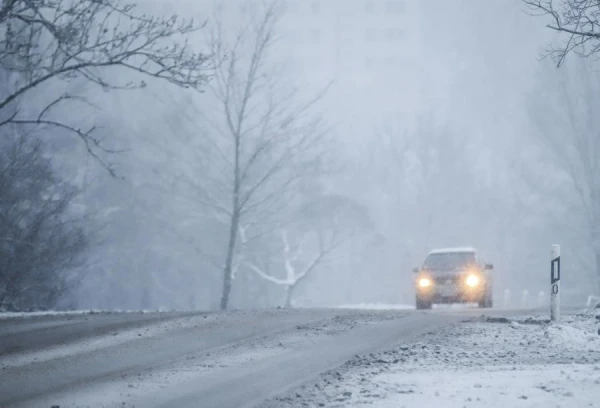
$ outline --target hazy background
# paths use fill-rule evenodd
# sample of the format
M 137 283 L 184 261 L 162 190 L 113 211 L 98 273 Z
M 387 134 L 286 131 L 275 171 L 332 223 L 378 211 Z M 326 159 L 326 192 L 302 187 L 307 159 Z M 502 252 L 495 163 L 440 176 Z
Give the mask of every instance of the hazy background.
M 568 183 L 563 185 L 560 170 L 553 166 L 538 137 L 540 116 L 554 116 L 537 108 L 547 102 L 561 73 L 548 61 L 540 61 L 540 53 L 552 38 L 543 19 L 527 16 L 520 0 L 287 0 L 273 59 L 285 65 L 285 73 L 307 98 L 333 83 L 317 106 L 333 135 L 329 156 L 337 169 L 314 180 L 311 191 L 342 196 L 360 208 L 361 230 L 353 234 L 300 284 L 295 294 L 296 305 L 312 306 L 372 302 L 413 304 L 412 271 L 433 247 L 475 245 L 495 267 L 496 303 L 500 304 L 504 289 L 511 289 L 516 303 L 523 289 L 529 290 L 535 303 L 539 290 L 548 293 L 550 244 L 560 243 L 563 250 L 563 295 L 566 302 L 581 302 L 595 290 L 594 259 L 577 204 L 567 199 L 573 194 Z M 107 143 L 127 151 L 107 157 L 124 180 L 112 178 L 81 149 L 63 148 L 56 163 L 85 190 L 78 200 L 82 213 L 89 213 L 95 241 L 85 266 L 78 270 L 81 283 L 65 303 L 83 308 L 219 308 L 225 229 L 202 204 L 189 198 L 190 185 L 179 181 L 184 173 L 196 180 L 220 171 L 192 152 L 189 142 L 207 132 L 206 119 L 215 108 L 209 93 L 197 95 L 151 82 L 145 90 L 107 94 L 89 90 L 102 111 L 93 113 L 93 120 L 102 122 Z M 242 265 L 234 279 L 231 307 L 274 307 L 284 302 L 284 290 Z M 175 13 L 211 20 L 215 2 L 201 0 L 139 0 L 141 8 L 153 13 Z M 223 3 L 224 28 L 235 33 L 242 18 L 261 2 L 229 0 Z M 561 71 L 570 72 L 583 63 L 574 58 Z M 193 38 L 200 45 L 207 43 L 208 29 Z M 282 265 L 271 273 L 285 275 Z

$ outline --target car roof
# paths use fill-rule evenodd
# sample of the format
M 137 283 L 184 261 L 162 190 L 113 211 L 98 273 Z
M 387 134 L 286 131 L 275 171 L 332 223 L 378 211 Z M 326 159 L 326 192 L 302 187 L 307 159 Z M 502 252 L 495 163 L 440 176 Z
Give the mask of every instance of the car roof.
M 452 248 L 445 248 L 435 249 L 431 251 L 430 251 L 428 255 L 434 254 L 451 253 L 475 253 L 477 252 L 475 248 L 471 247 L 456 247 Z

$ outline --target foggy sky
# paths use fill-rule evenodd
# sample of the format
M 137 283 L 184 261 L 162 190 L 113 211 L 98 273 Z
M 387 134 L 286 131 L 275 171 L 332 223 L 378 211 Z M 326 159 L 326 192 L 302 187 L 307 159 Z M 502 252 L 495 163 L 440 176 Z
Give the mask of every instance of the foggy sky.
M 319 1 L 287 0 L 287 9 L 281 21 L 280 38 L 275 55 L 305 97 L 315 94 L 333 80 L 333 85 L 319 104 L 340 149 L 335 153 L 345 164 L 345 172 L 327 181 L 331 190 L 348 195 L 368 206 L 376 225 L 376 232 L 386 238 L 386 248 L 372 254 L 369 262 L 352 270 L 353 289 L 336 290 L 340 279 L 346 279 L 341 267 L 336 273 L 318 273 L 301 294 L 316 304 L 356 301 L 412 302 L 410 269 L 421 261 L 431 245 L 480 247 L 501 270 L 497 292 L 524 283 L 533 293 L 545 288 L 547 243 L 539 238 L 553 228 L 535 220 L 535 232 L 517 243 L 513 236 L 523 237 L 527 229 L 518 219 L 510 189 L 515 177 L 510 170 L 521 140 L 527 138 L 531 128 L 529 113 L 531 92 L 538 80 L 541 52 L 553 36 L 544 26 L 545 20 L 526 15 L 521 0 L 323 0 Z M 458 209 L 434 209 L 438 222 L 433 239 L 424 239 L 425 202 L 417 201 L 418 183 L 400 173 L 410 173 L 410 157 L 391 157 L 376 133 L 384 127 L 394 128 L 397 140 L 415 131 L 420 120 L 435 124 L 436 133 L 446 126 L 459 140 L 467 155 L 459 157 L 475 175 L 466 187 L 456 180 L 456 186 L 472 197 L 472 216 Z M 144 142 L 143 154 L 138 149 L 134 160 L 118 159 L 133 182 L 142 185 L 163 167 L 171 169 L 166 151 L 178 152 L 175 143 L 164 137 L 168 129 L 176 133 L 194 133 L 193 116 L 182 114 L 188 99 L 182 91 L 151 83 L 141 99 L 137 93 L 111 95 L 117 110 L 129 112 L 118 124 Z M 219 275 L 211 272 L 210 279 L 189 276 L 197 269 L 209 268 L 195 259 L 191 248 L 180 248 L 179 265 L 166 260 L 172 270 L 185 272 L 178 284 L 165 278 L 163 284 L 176 291 L 190 285 L 207 294 L 218 287 Z M 156 13 L 177 14 L 210 20 L 215 2 L 202 0 L 142 0 L 141 9 Z M 243 0 L 226 0 L 223 10 L 232 31 L 236 30 Z M 435 179 L 425 186 L 448 200 L 454 199 Z M 205 45 L 206 31 L 193 36 L 199 49 Z M 476 203 L 481 188 L 489 187 L 485 203 Z M 141 222 L 138 228 L 159 231 L 160 227 Z M 349 249 L 340 255 L 348 265 L 351 253 Z M 464 218 L 470 225 L 460 230 Z M 448 218 L 448 227 L 438 219 Z M 493 213 L 496 204 L 502 213 Z M 154 274 L 160 281 L 161 269 Z M 454 183 L 445 179 L 440 184 Z M 182 214 L 169 214 L 175 219 Z

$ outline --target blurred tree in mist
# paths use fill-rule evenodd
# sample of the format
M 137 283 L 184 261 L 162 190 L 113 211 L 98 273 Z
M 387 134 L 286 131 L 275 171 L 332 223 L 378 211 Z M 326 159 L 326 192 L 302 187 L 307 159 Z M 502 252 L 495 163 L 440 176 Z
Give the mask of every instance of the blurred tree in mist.
M 391 124 L 393 119 L 386 119 L 378 140 L 381 145 L 376 155 L 381 161 L 379 171 L 390 175 L 392 183 L 382 185 L 393 198 L 390 203 L 397 210 L 388 210 L 401 216 L 402 220 L 398 222 L 407 239 L 411 240 L 410 248 L 421 256 L 434 247 L 445 246 L 468 245 L 468 242 L 458 242 L 465 237 L 465 231 L 475 240 L 479 238 L 475 214 L 479 210 L 480 194 L 478 190 L 481 184 L 476 171 L 477 160 L 482 156 L 465 134 L 453 128 L 451 124 L 440 122 L 432 113 L 423 113 L 416 121 L 414 127 L 410 128 Z M 386 180 L 383 173 L 380 178 Z
M 52 308 L 73 289 L 78 280 L 72 273 L 75 267 L 81 266 L 82 255 L 87 248 L 87 242 L 81 220 L 73 217 L 69 212 L 76 190 L 56 175 L 40 141 L 6 126 L 0 133 L 0 208 L 0 310 L 24 310 Z
M 561 240 L 564 241 L 573 263 L 582 265 L 581 271 L 574 274 L 571 282 L 580 282 L 582 287 L 589 288 L 592 279 L 594 291 L 600 290 L 600 118 L 596 113 L 600 107 L 600 77 L 593 61 L 578 59 L 566 64 L 559 72 L 544 65 L 539 72 L 539 78 L 531 93 L 529 110 L 534 126 L 526 149 L 534 160 L 523 173 L 531 190 L 545 204 L 541 205 L 555 230 L 561 232 Z M 591 274 L 584 271 L 596 271 Z
M 571 282 L 578 290 L 589 291 L 589 280 L 593 281 L 593 291 L 600 292 L 600 138 L 598 134 L 600 127 L 596 112 L 600 105 L 600 80 L 595 66 L 600 49 L 600 2 L 591 0 L 523 0 L 533 15 L 542 15 L 549 19 L 548 28 L 557 32 L 562 42 L 558 45 L 551 45 L 544 54 L 551 57 L 562 70 L 555 72 L 545 66 L 541 67 L 530 98 L 530 115 L 534 124 L 533 138 L 527 152 L 539 163 L 522 172 L 539 201 L 545 202 L 540 207 L 545 209 L 554 231 L 560 234 L 561 241 L 567 243 L 567 254 L 574 265 L 578 265 L 576 276 Z M 572 53 L 582 58 L 568 63 L 567 56 Z
M 283 223 L 289 222 L 287 209 L 302 185 L 319 176 L 325 171 L 324 155 L 327 147 L 327 130 L 314 106 L 322 94 L 303 101 L 300 92 L 286 76 L 282 65 L 274 58 L 273 49 L 276 45 L 278 24 L 280 16 L 279 2 L 267 2 L 258 9 L 242 17 L 237 30 L 226 30 L 231 24 L 217 11 L 210 39 L 211 51 L 218 62 L 203 105 L 196 112 L 202 128 L 191 139 L 187 147 L 192 165 L 182 170 L 177 182 L 187 185 L 186 199 L 207 211 L 211 218 L 220 222 L 226 233 L 225 240 L 220 242 L 222 249 L 210 252 L 225 258 L 216 262 L 222 265 L 222 286 L 220 308 L 227 309 L 234 280 L 244 267 L 246 248 L 259 242 Z
M 420 264 L 428 251 L 434 248 L 472 245 L 479 249 L 497 268 L 499 294 L 504 287 L 510 287 L 518 276 L 522 283 L 528 280 L 523 274 L 527 267 L 520 268 L 519 264 L 529 257 L 531 248 L 520 226 L 522 221 L 518 198 L 507 176 L 509 172 L 504 166 L 503 151 L 489 149 L 487 142 L 460 128 L 454 123 L 441 120 L 431 112 L 424 112 L 414 121 L 402 121 L 399 114 L 384 118 L 372 139 L 362 167 L 357 166 L 357 174 L 352 173 L 350 183 L 365 185 L 362 192 L 375 220 L 377 231 L 385 237 L 387 251 L 382 248 L 378 251 L 383 260 L 371 259 L 373 266 L 363 272 L 389 283 L 368 291 L 379 291 L 380 297 L 395 302 L 412 297 L 412 268 Z

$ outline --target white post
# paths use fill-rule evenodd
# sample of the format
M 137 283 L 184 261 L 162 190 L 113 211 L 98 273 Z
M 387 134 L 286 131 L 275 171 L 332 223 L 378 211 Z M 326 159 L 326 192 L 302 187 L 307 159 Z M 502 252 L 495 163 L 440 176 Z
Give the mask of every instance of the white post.
M 553 244 L 551 251 L 551 318 L 552 321 L 556 321 L 560 319 L 560 295 L 559 291 L 560 285 L 560 245 Z
M 508 307 L 510 303 L 511 296 L 511 292 L 508 288 L 504 290 L 504 307 Z
M 525 309 L 528 305 L 529 291 L 526 289 L 525 288 L 522 292 L 521 305 Z

